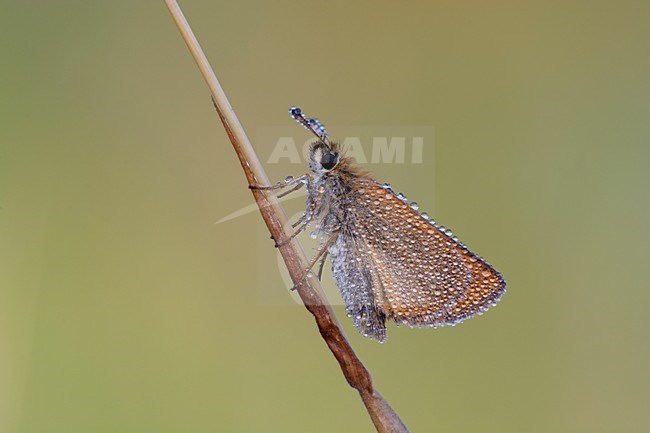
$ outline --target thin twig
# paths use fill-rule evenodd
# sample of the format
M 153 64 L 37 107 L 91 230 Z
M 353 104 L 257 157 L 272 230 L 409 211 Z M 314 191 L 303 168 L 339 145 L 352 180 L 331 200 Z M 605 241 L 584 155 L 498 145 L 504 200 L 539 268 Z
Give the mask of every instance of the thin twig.
M 282 247 L 280 251 L 292 280 L 297 287 L 297 291 L 308 311 L 314 316 L 320 333 L 338 362 L 349 385 L 358 391 L 376 428 L 379 433 L 408 433 L 407 429 L 396 413 L 374 388 L 370 374 L 360 361 L 346 339 L 335 316 L 321 296 L 322 289 L 318 280 L 310 275 L 305 282 L 301 282 L 304 270 L 308 262 L 303 250 L 295 239 Z M 191 53 L 210 89 L 215 107 L 243 168 L 249 185 L 269 185 L 269 181 L 263 168 L 197 40 L 176 1 L 172 0 L 164 0 Z M 265 223 L 274 240 L 278 242 L 288 236 L 284 228 L 288 226 L 286 215 L 273 194 L 267 194 L 254 188 L 252 192 Z

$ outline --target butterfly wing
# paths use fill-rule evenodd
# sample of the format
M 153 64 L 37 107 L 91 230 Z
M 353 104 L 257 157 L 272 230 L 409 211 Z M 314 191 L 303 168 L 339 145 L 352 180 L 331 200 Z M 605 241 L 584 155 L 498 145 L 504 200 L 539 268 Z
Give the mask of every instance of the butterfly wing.
M 332 259 L 335 279 L 341 291 L 348 310 L 360 332 L 373 336 L 382 341 L 385 337 L 385 322 L 387 318 L 408 326 L 436 326 L 458 323 L 478 313 L 482 313 L 499 300 L 505 291 L 505 281 L 495 269 L 436 225 L 428 221 L 392 192 L 368 178 L 358 177 L 346 200 L 346 217 L 332 252 Z

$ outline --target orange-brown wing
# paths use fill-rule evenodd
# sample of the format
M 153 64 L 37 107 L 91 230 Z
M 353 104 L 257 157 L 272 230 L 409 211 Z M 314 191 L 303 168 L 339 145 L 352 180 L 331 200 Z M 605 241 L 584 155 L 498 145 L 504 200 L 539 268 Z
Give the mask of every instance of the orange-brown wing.
M 505 280 L 493 267 L 469 250 L 439 226 L 425 218 L 390 190 L 367 178 L 357 178 L 353 194 L 349 202 L 343 235 L 351 236 L 353 245 L 367 270 L 366 279 L 372 292 L 376 309 L 397 323 L 412 326 L 435 326 L 458 323 L 478 313 L 482 313 L 497 302 L 505 291 Z

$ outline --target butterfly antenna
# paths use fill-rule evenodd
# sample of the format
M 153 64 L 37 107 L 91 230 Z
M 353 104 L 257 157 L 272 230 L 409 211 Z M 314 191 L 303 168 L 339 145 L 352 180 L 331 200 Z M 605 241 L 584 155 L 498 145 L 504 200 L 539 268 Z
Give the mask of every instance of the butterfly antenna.
M 297 107 L 293 106 L 288 110 L 290 115 L 290 116 L 306 129 L 311 132 L 324 142 L 329 145 L 330 144 L 329 139 L 327 135 L 325 127 L 315 118 L 310 118 L 304 115 L 301 109 Z

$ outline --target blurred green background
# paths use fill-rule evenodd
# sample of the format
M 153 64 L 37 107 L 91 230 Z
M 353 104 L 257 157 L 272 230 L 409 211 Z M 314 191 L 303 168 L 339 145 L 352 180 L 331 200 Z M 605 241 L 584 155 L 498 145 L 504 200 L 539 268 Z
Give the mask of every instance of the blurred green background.
M 497 308 L 458 327 L 435 330 L 391 329 L 385 346 L 359 336 L 343 313 L 340 318 L 353 345 L 373 375 L 377 387 L 414 432 L 650 432 L 650 374 L 648 261 L 650 193 L 650 3 L 644 1 L 449 2 L 227 2 L 188 0 L 181 4 L 251 138 L 263 127 L 292 126 L 285 109 L 295 103 L 320 117 L 336 137 L 335 125 L 422 125 L 435 127 L 435 147 L 425 149 L 423 165 L 376 164 L 367 167 L 420 203 L 505 275 L 509 290 Z M 253 202 L 237 162 L 213 109 L 205 86 L 162 1 L 3 1 L 0 7 L 0 431 L 9 433 L 166 432 L 373 432 L 357 394 L 348 387 L 307 311 L 293 302 L 276 264 L 276 253 L 256 212 L 215 226 L 218 219 Z M 272 180 L 305 171 L 301 164 L 268 165 Z M 269 143 L 254 142 L 267 156 Z M 264 302 L 267 293 L 280 302 Z

